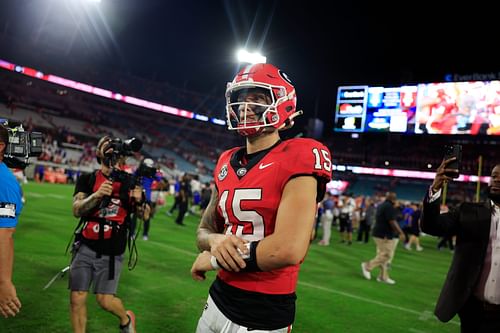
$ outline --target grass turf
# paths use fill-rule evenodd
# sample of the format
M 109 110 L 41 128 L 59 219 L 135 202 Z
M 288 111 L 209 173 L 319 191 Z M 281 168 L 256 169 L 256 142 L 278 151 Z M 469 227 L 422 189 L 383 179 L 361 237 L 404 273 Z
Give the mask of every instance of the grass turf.
M 424 252 L 407 251 L 400 244 L 395 257 L 390 276 L 398 282 L 393 286 L 365 280 L 361 275 L 360 263 L 372 258 L 376 252 L 373 242 L 349 246 L 339 243 L 338 233 L 334 229 L 330 247 L 320 247 L 314 242 L 301 269 L 297 291 L 297 313 L 293 331 L 306 333 L 329 332 L 403 332 L 422 333 L 459 331 L 458 318 L 447 324 L 440 323 L 433 315 L 433 309 L 451 260 L 449 251 L 437 251 L 435 238 L 423 237 Z M 52 276 L 68 264 L 70 258 L 63 253 L 77 221 L 71 213 L 73 187 L 68 185 L 38 184 L 30 183 L 24 186 L 27 200 L 15 236 L 15 255 L 14 282 L 23 305 L 21 313 L 14 318 L 0 318 L 0 333 L 27 333 L 31 332 L 54 333 L 72 331 L 69 316 L 69 295 L 66 276 L 46 291 L 42 289 Z M 134 311 L 137 317 L 137 332 L 142 333 L 175 333 L 194 332 L 208 293 L 208 288 L 215 273 L 209 273 L 207 281 L 200 283 L 191 280 L 189 270 L 196 255 L 195 234 L 198 218 L 192 215 L 185 218 L 186 227 L 175 225 L 174 216 L 168 217 L 163 206 L 152 221 L 149 241 L 144 241 L 138 236 L 139 261 L 135 270 L 128 271 L 125 262 L 117 295 L 124 301 L 125 307 Z M 118 332 L 118 319 L 98 307 L 93 296 L 89 294 L 87 332 Z M 170 207 L 172 202 L 169 196 L 166 207 Z

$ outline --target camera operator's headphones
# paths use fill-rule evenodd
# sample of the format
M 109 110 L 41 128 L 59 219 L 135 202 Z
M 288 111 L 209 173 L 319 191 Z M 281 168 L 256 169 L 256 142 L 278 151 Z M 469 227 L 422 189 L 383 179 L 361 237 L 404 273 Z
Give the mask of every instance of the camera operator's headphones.
M 101 151 L 104 145 L 112 140 L 110 136 L 103 136 L 98 142 L 96 149 L 96 158 L 98 163 L 101 164 L 102 160 L 101 159 L 105 156 L 102 156 Z

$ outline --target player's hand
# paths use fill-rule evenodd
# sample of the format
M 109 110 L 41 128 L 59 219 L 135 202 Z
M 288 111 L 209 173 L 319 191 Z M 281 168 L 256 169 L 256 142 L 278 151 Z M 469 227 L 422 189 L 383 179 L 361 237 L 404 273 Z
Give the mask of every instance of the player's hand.
M 194 262 L 191 269 L 191 274 L 192 278 L 196 281 L 202 281 L 206 279 L 205 273 L 210 270 L 214 270 L 211 264 L 211 260 L 210 260 L 212 255 L 207 251 L 203 251 L 205 252 L 200 253 Z
M 441 165 L 440 165 L 436 171 L 436 174 L 433 182 L 431 186 L 432 190 L 435 192 L 439 191 L 443 186 L 445 182 L 451 181 L 454 179 L 445 175 L 445 173 L 450 172 L 458 172 L 458 170 L 456 169 L 448 169 L 447 166 L 452 161 L 456 160 L 456 157 L 452 157 L 450 158 L 442 161 Z
M 105 196 L 111 196 L 113 189 L 112 182 L 108 180 L 104 181 L 99 188 L 95 193 L 95 194 L 97 197 L 98 198 L 102 198 Z
M 151 213 L 151 209 L 150 205 L 146 203 L 143 206 L 142 218 L 145 220 L 149 220 Z
M 242 254 L 249 254 L 248 249 L 245 244 L 249 242 L 234 235 L 217 235 L 215 239 L 211 243 L 211 254 L 215 256 L 220 264 L 225 270 L 229 271 L 233 271 L 237 272 L 246 267 L 246 263 L 242 257 Z
M 15 288 L 11 281 L 7 282 L 0 283 L 0 314 L 6 318 L 10 316 L 15 316 L 20 311 L 21 307 L 21 303 L 17 296 Z

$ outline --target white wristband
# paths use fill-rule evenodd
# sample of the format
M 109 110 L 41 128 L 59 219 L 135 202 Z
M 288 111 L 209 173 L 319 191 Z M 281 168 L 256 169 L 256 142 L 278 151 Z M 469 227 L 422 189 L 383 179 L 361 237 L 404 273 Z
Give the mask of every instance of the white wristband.
M 221 269 L 221 268 L 218 263 L 216 257 L 212 255 L 210 260 L 212 268 L 215 270 L 217 270 Z
M 242 259 L 246 259 L 250 258 L 250 242 L 246 243 L 245 245 L 248 251 L 248 254 L 244 254 L 239 248 L 237 248 L 237 252 L 241 255 Z

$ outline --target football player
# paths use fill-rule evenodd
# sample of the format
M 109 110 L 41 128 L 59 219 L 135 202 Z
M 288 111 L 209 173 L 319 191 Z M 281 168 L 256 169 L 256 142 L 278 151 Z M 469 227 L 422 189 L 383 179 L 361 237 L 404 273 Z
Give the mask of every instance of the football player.
M 295 315 L 296 286 L 298 277 L 299 267 L 307 252 L 314 223 L 317 202 L 322 199 L 331 176 L 331 159 L 329 150 L 321 143 L 312 139 L 300 138 L 281 140 L 279 131 L 293 126 L 293 118 L 302 112 L 296 110 L 296 94 L 293 85 L 284 73 L 271 64 L 256 64 L 244 67 L 228 85 L 226 92 L 228 129 L 236 131 L 246 138 L 246 146 L 233 148 L 222 153 L 214 171 L 215 187 L 209 204 L 201 220 L 197 233 L 197 245 L 202 252 L 194 262 L 191 271 L 194 280 L 205 280 L 205 271 L 218 270 L 217 276 L 210 289 L 206 306 L 198 323 L 197 332 L 238 332 L 254 330 L 261 332 L 290 332 Z

